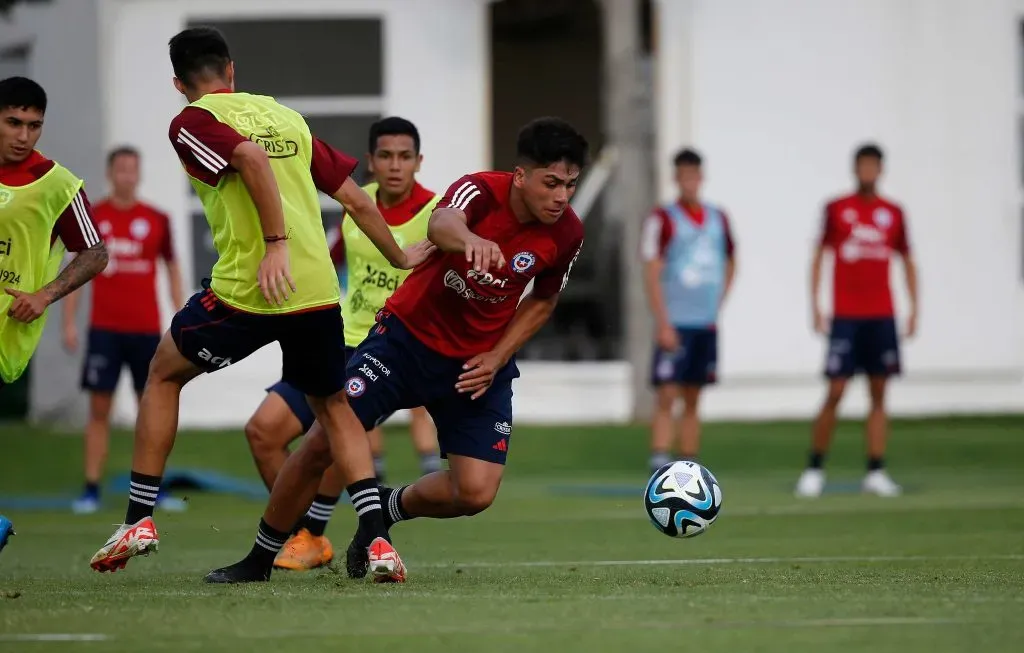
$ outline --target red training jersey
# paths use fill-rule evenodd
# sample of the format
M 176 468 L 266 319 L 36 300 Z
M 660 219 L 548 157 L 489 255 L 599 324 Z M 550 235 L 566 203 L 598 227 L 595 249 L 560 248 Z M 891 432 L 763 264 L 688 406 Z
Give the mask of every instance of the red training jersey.
M 894 306 L 890 287 L 889 270 L 892 251 L 907 257 L 910 251 L 904 214 L 898 205 L 876 196 L 868 197 L 855 194 L 835 200 L 826 205 L 821 245 L 834 251 L 833 301 L 835 318 L 885 318 L 894 316 Z
M 68 252 L 78 252 L 101 243 L 101 238 L 94 222 L 91 205 L 83 187 L 55 223 L 51 235 L 51 244 L 60 238 Z M 24 161 L 8 165 L 0 165 L 0 184 L 12 187 L 24 186 L 36 181 L 53 169 L 55 163 L 34 149 Z
M 90 325 L 94 328 L 125 333 L 159 334 L 161 330 L 156 284 L 157 260 L 174 261 L 171 226 L 167 215 L 140 201 L 127 208 L 119 208 L 108 199 L 97 203 L 94 209 L 95 220 L 106 245 L 109 255 L 108 267 L 93 279 Z
M 539 297 L 550 297 L 562 291 L 582 246 L 584 231 L 582 222 L 569 206 L 555 224 L 548 225 L 538 222 L 520 223 L 508 204 L 513 174 L 506 172 L 482 172 L 464 176 L 451 185 L 436 208 L 455 208 L 464 212 L 471 232 L 500 246 L 506 260 L 505 268 L 484 273 L 475 272 L 463 253 L 438 252 L 412 272 L 385 304 L 422 343 L 442 355 L 454 358 L 468 358 L 491 350 L 501 338 L 516 311 L 519 299 L 530 281 L 534 279 L 533 294 Z

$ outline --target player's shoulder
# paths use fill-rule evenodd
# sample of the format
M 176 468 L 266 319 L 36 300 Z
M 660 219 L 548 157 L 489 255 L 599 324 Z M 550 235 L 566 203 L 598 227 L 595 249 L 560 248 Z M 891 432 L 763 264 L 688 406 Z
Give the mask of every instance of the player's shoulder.
M 897 202 L 888 198 L 879 196 L 878 201 L 883 208 L 887 209 L 894 214 L 902 217 L 904 212 L 902 206 Z
M 35 179 L 39 179 L 52 170 L 57 165 L 56 161 L 49 158 L 37 150 L 33 150 L 30 154 L 28 159 L 24 162 L 22 170 L 29 172 Z
M 583 240 L 584 234 L 584 225 L 582 220 L 570 205 L 555 224 L 557 239 L 564 245 L 568 247 L 577 246 Z
M 212 113 L 202 108 L 191 105 L 187 105 L 171 119 L 168 130 L 168 136 L 172 142 L 176 142 L 181 135 L 182 129 L 188 130 L 200 127 L 205 123 L 211 120 L 216 120 Z
M 501 171 L 481 171 L 464 175 L 463 180 L 474 184 L 489 192 L 495 198 L 503 198 L 507 195 L 512 183 L 512 173 Z

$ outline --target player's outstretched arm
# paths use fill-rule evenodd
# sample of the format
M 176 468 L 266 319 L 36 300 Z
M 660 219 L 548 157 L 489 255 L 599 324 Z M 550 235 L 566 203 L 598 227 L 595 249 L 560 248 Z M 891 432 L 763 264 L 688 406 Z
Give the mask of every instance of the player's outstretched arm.
M 392 233 L 380 213 L 373 199 L 357 184 L 350 178 L 346 178 L 343 184 L 332 196 L 341 203 L 358 227 L 384 256 L 392 266 L 398 269 L 409 269 L 422 262 L 424 256 L 418 260 L 407 255 L 397 243 Z
M 468 227 L 466 214 L 458 208 L 436 208 L 428 221 L 428 239 L 444 252 L 464 253 L 467 260 L 477 272 L 485 272 L 493 268 L 503 268 L 506 262 L 500 248 L 497 244 L 476 236 Z
M 80 252 L 53 281 L 34 293 L 29 293 L 9 288 L 5 289 L 6 293 L 16 298 L 9 308 L 8 315 L 16 320 L 27 323 L 33 322 L 45 313 L 46 308 L 80 287 L 97 275 L 107 266 L 108 254 L 104 244 L 100 242 Z

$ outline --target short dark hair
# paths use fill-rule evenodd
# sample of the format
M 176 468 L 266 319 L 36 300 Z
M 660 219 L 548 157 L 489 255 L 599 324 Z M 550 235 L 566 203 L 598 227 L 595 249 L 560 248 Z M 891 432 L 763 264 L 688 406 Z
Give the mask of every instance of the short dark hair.
M 588 152 L 588 144 L 585 138 L 569 123 L 559 118 L 543 117 L 534 120 L 525 125 L 519 132 L 517 140 L 517 156 L 519 160 L 536 166 L 545 167 L 562 161 L 582 168 L 587 164 Z
M 37 82 L 25 77 L 15 76 L 0 80 L 0 110 L 11 108 L 36 109 L 45 114 L 47 106 L 47 96 L 43 88 Z
M 107 156 L 107 166 L 110 167 L 119 156 L 132 156 L 136 158 L 140 158 L 140 153 L 135 147 L 128 145 L 122 145 L 110 150 Z
M 202 77 L 223 77 L 226 69 L 231 60 L 229 49 L 223 34 L 214 27 L 200 26 L 183 30 L 169 40 L 169 53 L 175 76 L 185 84 L 191 86 Z
M 372 153 L 376 151 L 378 146 L 378 139 L 383 136 L 394 135 L 406 135 L 411 137 L 414 143 L 415 152 L 419 155 L 421 143 L 419 132 L 415 125 L 410 120 L 395 116 L 384 118 L 372 124 L 369 133 L 369 147 L 368 151 Z
M 854 158 L 855 163 L 865 158 L 872 158 L 878 160 L 880 163 L 884 158 L 884 153 L 879 145 L 872 143 L 866 143 L 857 148 Z
M 702 164 L 702 157 L 697 151 L 691 148 L 684 148 L 675 154 L 673 161 L 675 166 L 677 167 L 685 165 L 700 167 Z

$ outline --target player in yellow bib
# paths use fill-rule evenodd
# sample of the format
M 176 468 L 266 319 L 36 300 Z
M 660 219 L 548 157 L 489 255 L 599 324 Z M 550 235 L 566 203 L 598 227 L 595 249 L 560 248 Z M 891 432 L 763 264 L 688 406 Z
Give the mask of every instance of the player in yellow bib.
M 108 255 L 94 224 L 82 181 L 61 165 L 34 150 L 42 131 L 47 101 L 45 90 L 34 81 L 23 77 L 11 77 L 0 81 L 0 289 L 0 387 L 12 383 L 22 375 L 37 347 L 45 325 L 48 307 L 94 277 L 106 267 Z M 58 274 L 66 251 L 77 252 L 75 259 Z
M 426 238 L 429 217 L 440 197 L 417 183 L 416 176 L 422 161 L 419 132 L 410 121 L 397 117 L 389 117 L 375 123 L 370 127 L 367 160 L 374 181 L 363 187 L 376 203 L 398 244 L 416 242 Z M 349 358 L 375 324 L 377 313 L 409 272 L 394 268 L 365 237 L 352 219 L 346 216 L 342 219 L 340 239 L 331 252 L 341 252 L 347 264 L 347 293 L 342 305 L 345 328 L 344 336 Z M 288 455 L 288 445 L 309 430 L 316 419 L 303 394 L 283 380 L 268 388 L 267 395 L 244 429 L 258 469 L 269 490 Z M 328 564 L 333 558 L 333 548 L 323 533 L 344 487 L 333 471 L 328 471 L 307 514 L 275 561 L 275 567 L 296 570 L 307 570 Z M 421 407 L 411 410 L 411 429 L 414 446 L 419 454 L 423 473 L 438 471 L 442 467 L 433 424 L 425 409 Z M 378 427 L 369 432 L 377 480 L 383 483 L 382 435 Z M 360 361 L 368 378 L 391 373 L 377 361 L 367 359 Z
M 169 46 L 175 86 L 191 103 L 171 122 L 170 139 L 204 207 L 218 255 L 209 283 L 176 314 L 154 357 L 140 403 L 132 465 L 129 504 L 124 523 L 92 558 L 91 566 L 101 572 L 123 568 L 129 558 L 155 551 L 160 542 L 151 516 L 164 469 L 175 438 L 179 398 L 182 387 L 196 376 L 232 365 L 273 341 L 280 345 L 283 361 L 282 378 L 304 393 L 320 423 L 329 432 L 338 467 L 362 523 L 377 535 L 368 551 L 376 580 L 404 580 L 405 569 L 387 537 L 367 436 L 345 397 L 345 356 L 339 287 L 322 226 L 318 189 L 343 204 L 361 230 L 396 268 L 409 269 L 433 252 L 425 242 L 399 247 L 371 198 L 348 177 L 356 162 L 312 136 L 303 116 L 268 97 L 234 91 L 234 67 L 224 37 L 212 27 L 186 29 L 171 39 Z M 213 571 L 206 580 L 223 583 L 222 572 L 231 571 L 231 581 L 267 580 L 269 567 L 294 525 L 268 513 L 260 523 L 256 543 L 248 556 L 230 570 Z

